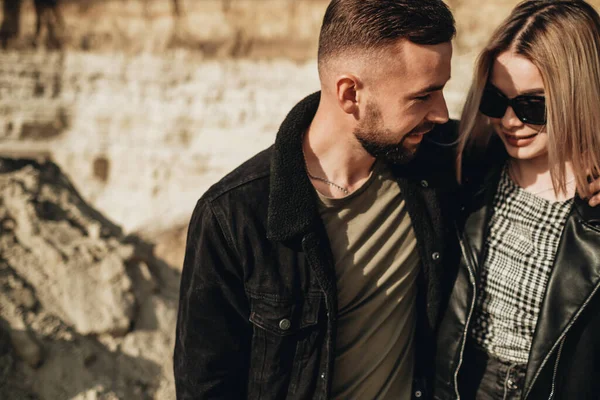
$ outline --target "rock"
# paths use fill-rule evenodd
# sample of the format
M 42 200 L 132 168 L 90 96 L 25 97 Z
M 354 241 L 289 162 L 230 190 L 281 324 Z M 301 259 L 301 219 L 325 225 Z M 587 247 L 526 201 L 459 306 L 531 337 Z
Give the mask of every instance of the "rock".
M 11 343 L 10 336 L 6 330 L 0 325 L 0 387 L 3 387 L 8 381 L 8 379 L 12 373 L 14 365 L 14 361 L 12 353 L 12 347 Z
M 42 347 L 32 338 L 28 332 L 24 331 L 11 331 L 10 333 L 11 341 L 17 355 L 31 367 L 33 368 L 37 368 L 43 363 L 43 354 Z
M 26 283 L 12 271 L 8 271 L 8 265 L 2 263 L 2 268 L 6 271 L 2 280 L 4 284 L 5 295 L 11 298 L 13 303 L 25 310 L 32 310 L 37 304 L 37 299 L 32 289 L 25 284 Z
M 17 361 L 14 356 L 14 350 L 12 346 L 10 335 L 4 326 L 4 324 L 0 322 L 0 399 L 21 400 L 35 400 L 38 398 L 28 390 L 22 386 L 22 382 L 17 375 L 16 367 Z
M 137 263 L 137 267 L 140 279 L 144 284 L 144 290 L 147 294 L 154 293 L 158 290 L 158 285 L 150 270 L 148 266 L 145 262 L 141 261 Z
M 176 314 L 176 284 L 180 275 L 153 254 L 154 245 L 134 236 L 124 236 L 122 230 L 85 202 L 59 168 L 51 161 L 0 158 L 0 305 L 0 399 L 36 399 L 36 393 L 43 399 L 153 399 L 160 387 L 160 400 L 173 398 L 170 358 L 172 352 L 174 319 Z M 132 330 L 138 333 L 130 336 L 127 351 L 123 351 L 124 340 Z
M 111 254 L 100 262 L 90 265 L 85 269 L 72 269 L 68 278 L 64 275 L 55 275 L 66 279 L 59 279 L 63 297 L 52 300 L 60 304 L 61 313 L 75 328 L 79 332 L 83 334 L 89 334 L 110 333 L 114 335 L 123 335 L 128 331 L 134 313 L 135 299 L 131 289 L 131 281 L 126 273 L 124 261 Z
M 28 310 L 32 310 L 37 303 L 37 299 L 34 295 L 32 290 L 26 287 L 24 287 L 14 291 L 13 295 L 14 301 L 23 307 Z
M 188 225 L 184 224 L 161 232 L 155 235 L 156 245 L 155 252 L 158 257 L 166 261 L 171 266 L 181 272 L 183 265 L 186 240 Z
M 129 245 L 99 237 L 100 223 L 114 232 L 121 231 L 86 204 L 57 166 L 50 162 L 42 163 L 2 159 L 4 173 L 0 173 L 0 219 L 15 221 L 15 230 L 4 231 L 0 237 L 0 249 L 8 265 L 18 273 L 30 286 L 35 287 L 39 302 L 45 309 L 54 313 L 83 334 L 98 334 L 108 332 L 122 336 L 129 329 L 135 308 L 135 300 L 125 266 L 126 260 L 122 257 L 133 252 Z M 24 307 L 31 308 L 35 303 L 32 293 L 23 288 L 16 293 Z
M 9 218 L 2 221 L 2 230 L 6 232 L 11 231 L 13 231 L 16 225 L 15 221 Z

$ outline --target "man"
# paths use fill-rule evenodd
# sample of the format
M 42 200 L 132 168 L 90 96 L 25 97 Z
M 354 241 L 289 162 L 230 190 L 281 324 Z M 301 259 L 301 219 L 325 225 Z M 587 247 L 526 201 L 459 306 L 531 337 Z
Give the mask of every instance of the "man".
M 20 32 L 20 25 L 22 4 L 22 0 L 4 0 L 2 3 L 2 21 L 0 25 L 0 46 L 4 49 L 6 49 L 10 40 L 17 37 Z
M 47 40 L 47 44 L 50 48 L 57 49 L 61 47 L 61 37 L 64 33 L 65 25 L 63 17 L 60 9 L 58 0 L 34 0 L 34 4 L 36 16 L 35 43 L 37 44 L 41 37 L 41 32 L 44 25 L 46 26 L 48 33 Z
M 432 145 L 433 139 L 451 141 L 453 132 L 442 90 L 450 77 L 451 40 L 455 33 L 453 16 L 441 0 L 333 0 L 326 11 L 320 37 L 318 60 L 321 90 L 300 102 L 283 122 L 274 145 L 252 158 L 207 191 L 199 201 L 191 219 L 183 272 L 174 359 L 177 399 L 404 399 L 429 397 L 429 382 L 433 373 L 434 337 L 444 290 L 441 285 L 446 273 L 443 265 L 453 256 L 446 237 L 446 196 L 454 183 L 451 149 Z

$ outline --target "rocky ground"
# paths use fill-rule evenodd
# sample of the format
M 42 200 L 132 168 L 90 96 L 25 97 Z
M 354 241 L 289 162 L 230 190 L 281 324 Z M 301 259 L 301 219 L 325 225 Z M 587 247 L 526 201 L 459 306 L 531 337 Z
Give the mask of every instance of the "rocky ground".
M 153 246 L 138 237 L 124 235 L 121 229 L 87 204 L 58 166 L 50 162 L 1 158 L 0 165 L 0 392 L 1 399 L 82 399 L 169 399 L 173 397 L 171 357 L 176 316 L 177 292 L 180 273 L 154 254 Z

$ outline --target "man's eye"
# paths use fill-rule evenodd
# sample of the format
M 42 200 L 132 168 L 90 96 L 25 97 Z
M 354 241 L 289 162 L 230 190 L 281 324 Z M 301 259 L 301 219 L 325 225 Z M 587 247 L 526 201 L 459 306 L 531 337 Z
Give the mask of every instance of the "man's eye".
M 420 96 L 416 97 L 415 99 L 419 101 L 426 101 L 430 99 L 431 98 L 431 94 L 426 94 L 428 95 Z

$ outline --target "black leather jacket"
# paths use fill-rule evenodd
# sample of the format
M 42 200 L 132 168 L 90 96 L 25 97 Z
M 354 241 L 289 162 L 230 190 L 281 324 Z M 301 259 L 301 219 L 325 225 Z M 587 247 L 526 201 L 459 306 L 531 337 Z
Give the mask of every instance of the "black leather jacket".
M 316 195 L 306 175 L 301 148 L 302 136 L 314 117 L 320 98 L 318 92 L 304 100 L 293 109 L 282 125 L 274 145 L 245 163 L 206 192 L 199 201 L 190 222 L 181 285 L 174 360 L 177 399 L 325 399 L 329 397 L 335 351 L 337 302 L 336 279 L 329 242 L 317 208 Z M 417 158 L 408 165 L 393 170 L 404 194 L 417 239 L 419 253 L 422 261 L 419 282 L 416 362 L 413 392 L 416 399 L 431 398 L 435 341 L 440 309 L 450 290 L 442 286 L 446 281 L 444 265 L 456 264 L 448 232 L 446 207 L 452 204 L 445 197 L 454 186 L 449 167 L 452 157 L 451 149 L 424 144 Z M 434 137 L 454 135 L 455 123 L 449 123 L 428 134 Z
M 590 208 L 585 200 L 577 197 L 565 224 L 537 324 L 529 357 L 522 399 L 550 399 L 579 400 L 600 398 L 600 285 L 600 208 Z M 462 258 L 451 297 L 440 328 L 436 366 L 435 398 L 443 400 L 460 398 L 456 389 L 458 372 L 461 366 L 464 347 L 476 297 L 485 240 L 493 206 L 493 199 L 506 155 L 500 145 L 495 145 L 495 153 L 477 162 L 478 168 L 465 167 L 467 180 L 463 198 L 462 217 L 457 218 L 456 232 L 460 239 Z M 485 160 L 490 162 L 486 167 Z

